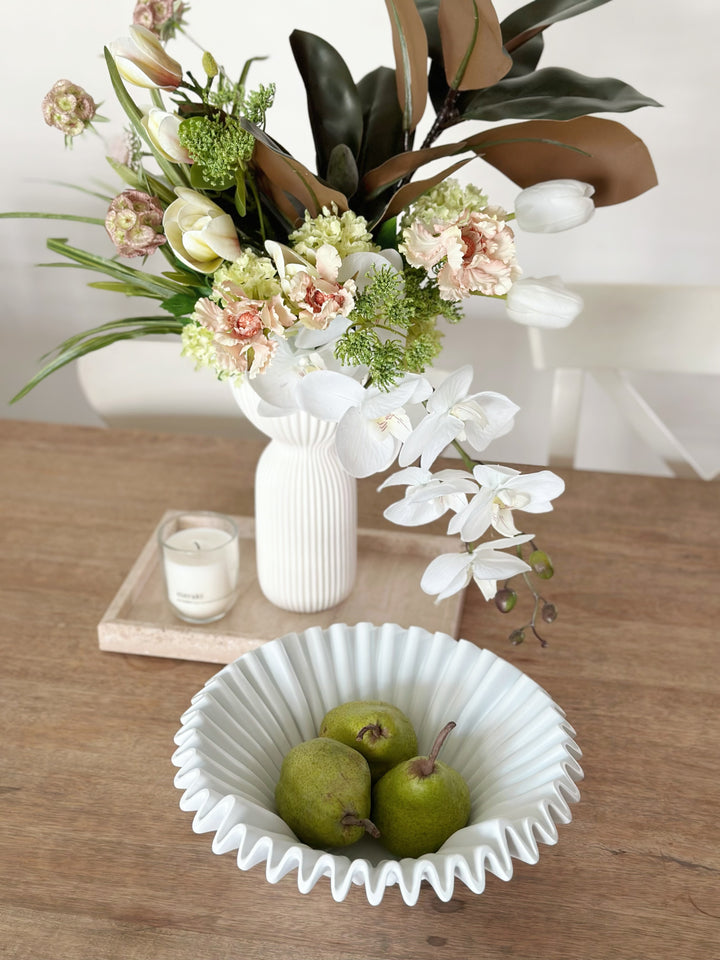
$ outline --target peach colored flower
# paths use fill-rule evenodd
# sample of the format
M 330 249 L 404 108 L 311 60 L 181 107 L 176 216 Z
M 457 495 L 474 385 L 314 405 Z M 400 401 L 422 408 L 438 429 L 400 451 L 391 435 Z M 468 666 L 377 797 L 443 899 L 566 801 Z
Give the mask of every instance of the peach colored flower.
M 265 369 L 277 347 L 277 342 L 268 338 L 267 331 L 277 327 L 277 320 L 273 308 L 264 301 L 241 299 L 231 302 L 223 308 L 209 298 L 201 298 L 196 304 L 193 318 L 213 333 L 217 364 L 220 369 L 230 372 L 246 372 L 249 368 L 251 377 Z M 249 355 L 252 348 L 252 363 Z
M 287 275 L 283 282 L 283 287 L 289 300 L 298 307 L 298 319 L 305 326 L 312 329 L 326 329 L 332 320 L 337 316 L 347 317 L 354 307 L 356 287 L 354 280 L 348 279 L 341 285 L 336 281 L 342 261 L 337 251 L 331 245 L 323 245 L 317 250 L 315 271 L 311 268 L 291 270 L 291 264 L 287 269 Z
M 400 248 L 410 266 L 421 267 L 429 271 L 448 257 L 451 248 L 455 246 L 461 238 L 461 232 L 456 223 L 451 225 L 440 222 L 433 224 L 433 230 L 429 229 L 421 220 L 416 220 L 402 232 L 404 241 Z
M 502 296 L 506 294 L 521 271 L 517 264 L 513 232 L 504 220 L 502 211 L 488 211 L 477 211 L 465 212 L 455 223 L 460 229 L 460 237 L 449 248 L 446 262 L 440 270 L 437 277 L 441 298 L 448 300 L 459 300 L 474 293 L 490 296 Z

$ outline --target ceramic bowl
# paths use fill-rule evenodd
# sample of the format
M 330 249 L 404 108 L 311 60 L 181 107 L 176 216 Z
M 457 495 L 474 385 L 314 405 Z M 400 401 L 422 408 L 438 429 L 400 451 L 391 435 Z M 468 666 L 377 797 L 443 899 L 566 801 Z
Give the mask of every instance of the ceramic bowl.
M 563 712 L 540 686 L 507 661 L 467 641 L 415 627 L 361 623 L 309 629 L 268 642 L 224 667 L 194 696 L 175 738 L 175 785 L 182 791 L 181 810 L 194 812 L 193 831 L 214 833 L 211 850 L 219 855 L 236 850 L 239 869 L 248 870 L 262 863 L 270 884 L 296 870 L 298 889 L 307 894 L 322 877 L 328 877 L 333 899 L 343 901 L 353 884 L 364 886 L 369 903 L 379 904 L 388 886 L 397 885 L 406 904 L 415 905 L 424 880 L 444 902 L 451 898 L 457 880 L 478 895 L 483 892 L 488 872 L 508 881 L 513 873 L 513 857 L 529 864 L 538 861 L 540 844 L 557 843 L 557 825 L 571 821 L 570 804 L 579 800 L 578 782 L 584 776 L 578 762 L 581 754 Z M 472 807 L 469 825 L 453 834 L 436 853 L 397 861 L 369 836 L 353 846 L 330 852 L 309 847 L 298 840 L 275 811 L 273 796 L 283 757 L 293 745 L 316 736 L 321 719 L 332 706 L 357 699 L 380 699 L 396 704 L 409 716 L 417 731 L 420 753 L 427 753 L 438 731 L 451 719 L 458 725 L 443 747 L 442 759 L 462 773 L 470 787 Z

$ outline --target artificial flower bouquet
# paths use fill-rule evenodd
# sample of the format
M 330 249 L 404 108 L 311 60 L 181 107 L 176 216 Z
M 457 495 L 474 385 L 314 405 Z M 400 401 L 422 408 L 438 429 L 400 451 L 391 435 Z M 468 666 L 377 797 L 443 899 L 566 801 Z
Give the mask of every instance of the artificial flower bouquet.
M 280 143 L 270 121 L 275 85 L 249 86 L 250 57 L 236 79 L 205 50 L 199 78 L 172 58 L 165 45 L 184 25 L 186 6 L 177 0 L 139 0 L 128 35 L 104 50 L 110 81 L 129 121 L 122 154 L 106 158 L 125 185 L 98 219 L 62 214 L 10 214 L 92 222 L 107 231 L 118 255 L 105 257 L 52 238 L 47 246 L 69 262 L 110 277 L 91 286 L 156 301 L 158 314 L 116 320 L 67 339 L 16 399 L 60 366 L 117 340 L 161 333 L 179 336 L 182 351 L 195 365 L 212 367 L 221 379 L 246 381 L 259 396 L 262 414 L 279 416 L 300 409 L 337 424 L 336 450 L 348 473 L 361 478 L 400 465 L 383 485 L 405 486 L 405 495 L 385 511 L 389 521 L 419 525 L 451 513 L 448 533 L 459 537 L 461 547 L 432 561 L 422 579 L 422 589 L 442 599 L 474 582 L 504 612 L 513 608 L 517 594 L 507 581 L 522 575 L 535 600 L 527 626 L 544 643 L 537 627 L 557 613 L 530 582 L 530 572 L 545 580 L 553 573 L 550 559 L 516 524 L 514 511 L 545 512 L 563 489 L 562 480 L 546 469 L 529 475 L 474 459 L 511 428 L 518 407 L 499 393 L 473 390 L 471 366 L 456 371 L 433 389 L 424 374 L 440 352 L 444 325 L 461 321 L 463 301 L 472 296 L 503 299 L 511 322 L 564 326 L 580 312 L 582 302 L 556 278 L 525 278 L 516 257 L 515 228 L 549 233 L 585 223 L 596 207 L 630 199 L 656 183 L 646 146 L 621 124 L 586 114 L 629 111 L 655 102 L 617 79 L 589 77 L 558 67 L 539 68 L 545 29 L 607 0 L 533 0 L 500 22 L 490 0 L 386 0 L 396 62 L 354 80 L 339 52 L 321 37 L 295 29 L 289 41 L 304 84 L 316 155 L 314 173 Z M 44 120 L 64 133 L 67 144 L 99 119 L 94 99 L 75 83 L 61 79 L 43 100 Z M 494 166 L 521 188 L 512 213 L 499 208 L 476 186 L 453 176 L 476 157 Z M 454 443 L 465 468 L 431 471 L 438 456 Z M 453 141 L 441 135 L 469 119 L 482 128 Z M 446 158 L 450 163 L 431 176 L 416 177 L 425 164 Z M 430 104 L 433 115 L 421 145 L 415 145 Z M 151 258 L 155 270 L 139 269 L 126 261 Z M 128 91 L 144 87 L 144 106 Z M 511 632 L 515 643 L 524 639 L 523 626 Z

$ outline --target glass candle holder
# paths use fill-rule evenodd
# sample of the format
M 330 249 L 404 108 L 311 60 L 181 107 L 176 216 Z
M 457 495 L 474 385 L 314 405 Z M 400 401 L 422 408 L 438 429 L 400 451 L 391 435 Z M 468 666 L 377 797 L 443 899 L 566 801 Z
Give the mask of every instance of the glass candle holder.
M 159 526 L 158 536 L 168 600 L 175 614 L 186 622 L 198 624 L 215 622 L 225 616 L 237 601 L 240 559 L 238 531 L 234 522 L 228 516 L 206 511 L 176 515 Z

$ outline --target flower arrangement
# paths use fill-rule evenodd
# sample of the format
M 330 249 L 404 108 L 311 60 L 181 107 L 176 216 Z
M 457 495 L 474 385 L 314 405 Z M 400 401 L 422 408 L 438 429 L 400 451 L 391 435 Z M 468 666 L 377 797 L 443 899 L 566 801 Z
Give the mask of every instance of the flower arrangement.
M 399 467 L 381 486 L 405 486 L 405 494 L 384 513 L 394 523 L 415 526 L 452 514 L 447 533 L 460 538 L 461 549 L 435 558 L 422 577 L 422 589 L 442 600 L 473 581 L 505 613 L 518 599 L 510 579 L 522 575 L 534 596 L 533 616 L 509 638 L 522 643 L 526 627 L 544 644 L 538 621 L 552 622 L 557 610 L 533 587 L 529 573 L 547 580 L 553 573 L 549 557 L 516 524 L 514 512 L 545 513 L 563 489 L 563 481 L 548 470 L 525 475 L 474 458 L 511 429 L 518 408 L 504 395 L 472 390 L 473 369 L 462 367 L 433 389 L 424 375 L 440 352 L 444 324 L 459 323 L 467 297 L 502 299 L 511 322 L 565 326 L 581 311 L 582 302 L 556 278 L 525 278 L 518 262 L 514 228 L 549 233 L 583 224 L 598 206 L 629 200 L 657 182 L 646 147 L 622 124 L 587 114 L 630 111 L 656 102 L 614 78 L 591 78 L 557 67 L 539 68 L 545 29 L 608 0 L 533 0 L 500 22 L 490 0 L 386 0 L 395 54 L 395 68 L 379 67 L 355 82 L 339 52 L 319 36 L 295 29 L 289 40 L 304 85 L 316 154 L 316 172 L 301 163 L 269 132 L 275 85 L 249 87 L 250 57 L 236 79 L 205 50 L 200 80 L 170 56 L 166 43 L 185 26 L 186 5 L 176 0 L 138 0 L 128 36 L 104 49 L 110 81 L 128 119 L 123 155 L 107 158 L 126 188 L 107 200 L 106 216 L 95 219 L 68 214 L 8 213 L 4 217 L 34 216 L 94 223 L 106 230 L 118 254 L 108 258 L 51 238 L 47 246 L 69 262 L 110 277 L 92 286 L 157 302 L 158 315 L 115 320 L 67 339 L 14 400 L 61 366 L 114 341 L 159 333 L 180 336 L 183 354 L 227 380 L 246 380 L 259 395 L 264 415 L 281 415 L 299 409 L 337 422 L 336 450 L 347 471 L 358 478 L 385 471 L 397 460 Z M 59 80 L 42 102 L 44 120 L 62 132 L 68 145 L 100 119 L 94 99 L 74 82 Z M 503 211 L 473 184 L 461 184 L 453 175 L 475 157 L 497 168 L 521 188 L 512 212 Z M 432 471 L 436 458 L 453 443 L 465 468 Z M 438 143 L 447 130 L 470 119 L 484 128 L 455 141 Z M 151 257 L 167 261 L 166 269 L 137 269 L 124 261 Z M 451 162 L 438 173 L 416 179 L 423 165 L 446 158 Z M 435 116 L 420 146 L 414 144 L 430 103 Z M 128 90 L 143 87 L 150 104 L 141 108 Z

